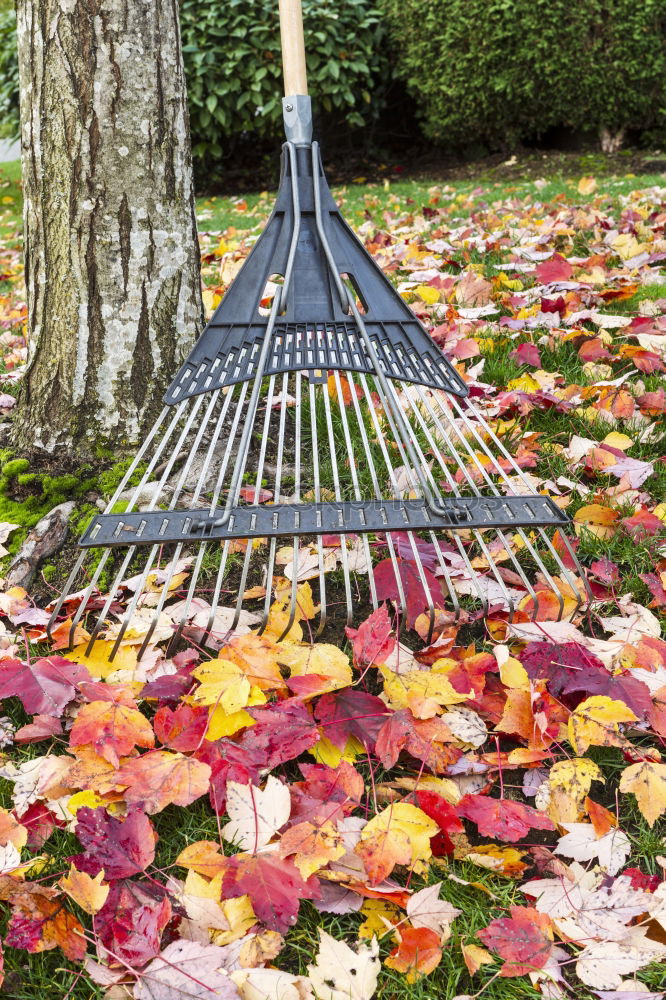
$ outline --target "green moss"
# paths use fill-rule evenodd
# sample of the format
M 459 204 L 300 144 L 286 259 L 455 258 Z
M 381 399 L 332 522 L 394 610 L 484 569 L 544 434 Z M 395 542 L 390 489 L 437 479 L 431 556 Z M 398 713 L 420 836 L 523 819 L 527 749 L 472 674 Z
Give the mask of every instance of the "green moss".
M 88 470 L 82 470 L 82 475 L 67 474 L 53 475 L 31 470 L 28 459 L 15 457 L 5 449 L 0 454 L 0 521 L 9 522 L 20 526 L 20 530 L 14 531 L 7 546 L 10 558 L 17 552 L 30 529 L 54 507 L 69 500 L 77 500 L 97 484 L 95 480 L 84 475 Z

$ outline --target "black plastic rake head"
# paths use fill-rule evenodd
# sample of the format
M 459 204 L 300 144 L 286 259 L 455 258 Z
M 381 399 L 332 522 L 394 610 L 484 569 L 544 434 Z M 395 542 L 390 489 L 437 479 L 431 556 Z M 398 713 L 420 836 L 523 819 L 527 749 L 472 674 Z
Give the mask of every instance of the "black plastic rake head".
M 561 530 L 557 547 L 551 537 L 569 521 L 549 497 L 535 493 L 503 444 L 468 398 L 464 382 L 345 223 L 325 181 L 318 150 L 302 133 L 283 148 L 281 184 L 272 218 L 165 396 L 165 409 L 103 514 L 94 517 L 80 542 L 83 551 L 65 592 L 80 584 L 87 549 L 102 549 L 71 627 L 72 639 L 93 597 L 98 614 L 88 644 L 103 636 L 113 639 L 112 657 L 124 642 L 146 649 L 159 623 L 176 637 L 196 619 L 199 639 L 234 629 L 242 616 L 244 592 L 258 585 L 266 590 L 259 628 L 268 622 L 274 578 L 279 575 L 288 594 L 283 635 L 288 633 L 298 613 L 298 583 L 315 579 L 322 631 L 332 606 L 342 602 L 349 623 L 357 605 L 376 605 L 381 597 L 372 572 L 373 560 L 390 559 L 398 609 L 405 609 L 416 579 L 433 630 L 437 610 L 446 600 L 457 616 L 466 608 L 503 608 L 510 617 L 521 606 L 537 617 L 544 594 L 554 595 L 561 615 L 570 614 L 586 597 L 574 554 Z M 128 575 L 133 579 L 122 621 L 114 621 L 114 600 Z M 267 282 L 281 276 L 270 310 L 260 308 Z M 112 564 L 115 574 L 106 599 L 98 598 L 98 583 Z M 183 559 L 190 559 L 188 583 L 173 589 Z M 205 591 L 207 611 L 203 616 L 196 595 Z M 63 601 L 55 607 L 50 627 L 58 620 Z M 217 608 L 229 604 L 234 609 L 221 617 Z M 141 470 L 139 485 L 127 486 Z
M 298 147 L 287 143 L 283 149 L 280 187 L 273 212 L 261 236 L 165 396 L 170 406 L 188 397 L 256 377 L 259 357 L 270 326 L 271 342 L 263 376 L 299 370 L 344 370 L 374 374 L 377 363 L 387 377 L 418 383 L 463 397 L 467 394 L 466 386 L 345 222 L 326 182 L 317 144 Z M 342 302 L 326 250 L 331 253 L 337 275 L 344 275 L 357 300 L 377 358 L 370 356 L 346 300 Z M 281 307 L 273 325 L 269 313 L 262 315 L 259 306 L 270 278 L 283 280 L 289 271 L 292 279 L 282 286 Z M 315 188 L 319 191 L 320 206 L 315 206 Z

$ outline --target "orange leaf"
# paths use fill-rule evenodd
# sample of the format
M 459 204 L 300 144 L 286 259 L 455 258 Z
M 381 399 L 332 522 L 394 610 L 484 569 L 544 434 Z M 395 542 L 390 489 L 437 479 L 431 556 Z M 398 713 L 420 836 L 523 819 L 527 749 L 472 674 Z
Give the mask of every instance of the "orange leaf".
M 94 701 L 82 706 L 73 725 L 69 742 L 73 746 L 91 745 L 97 753 L 115 766 L 119 765 L 119 758 L 128 754 L 137 746 L 148 748 L 154 746 L 154 734 L 149 722 L 138 709 L 110 701 Z
M 421 927 L 417 928 L 407 927 L 397 933 L 399 938 L 399 945 L 389 956 L 385 961 L 386 966 L 400 972 L 406 973 L 406 979 L 408 983 L 412 983 L 433 971 L 440 963 L 442 956 L 439 937 L 433 930 Z
M 125 788 L 124 797 L 128 804 L 138 803 L 149 813 L 159 812 L 170 804 L 187 806 L 208 791 L 211 773 L 209 765 L 179 753 L 156 750 L 126 762 L 116 774 L 116 784 Z

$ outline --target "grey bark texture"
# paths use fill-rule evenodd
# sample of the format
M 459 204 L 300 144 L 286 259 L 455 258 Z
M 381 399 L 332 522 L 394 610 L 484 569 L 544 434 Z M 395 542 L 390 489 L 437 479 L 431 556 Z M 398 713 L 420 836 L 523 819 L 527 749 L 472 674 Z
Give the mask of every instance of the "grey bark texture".
M 137 443 L 161 409 L 161 396 L 202 326 L 202 310 L 188 121 L 177 0 L 17 0 L 17 21 L 20 76 L 26 279 L 29 317 L 29 362 L 14 422 L 13 442 L 23 450 L 93 456 L 101 446 L 118 452 Z

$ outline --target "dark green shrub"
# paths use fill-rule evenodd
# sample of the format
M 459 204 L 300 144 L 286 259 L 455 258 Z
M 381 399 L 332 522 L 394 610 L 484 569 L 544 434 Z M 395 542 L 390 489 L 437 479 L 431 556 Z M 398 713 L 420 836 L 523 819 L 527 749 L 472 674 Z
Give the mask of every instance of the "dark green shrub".
M 398 71 L 419 104 L 425 133 L 436 142 L 460 146 L 480 141 L 501 149 L 521 139 L 537 137 L 556 125 L 580 130 L 646 129 L 656 126 L 666 107 L 666 56 L 664 42 L 665 0 L 586 0 L 577 3 L 570 0 L 383 0 L 389 21 Z
M 218 159 L 233 150 L 233 141 L 243 134 L 272 139 L 282 135 L 281 114 L 282 78 L 277 2 L 271 0 L 181 0 L 181 26 L 194 157 Z M 377 84 L 389 74 L 382 15 L 375 0 L 303 0 L 309 88 L 317 107 L 350 127 L 362 127 L 377 111 L 377 101 L 372 98 Z
M 0 136 L 11 138 L 17 137 L 19 133 L 19 78 L 16 45 L 16 14 L 12 8 L 0 9 Z

